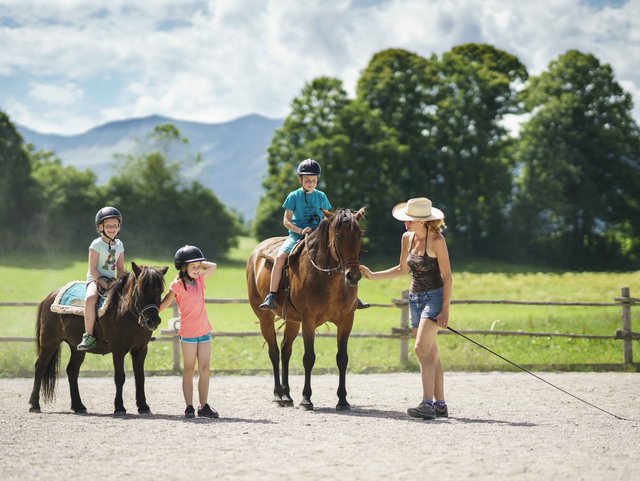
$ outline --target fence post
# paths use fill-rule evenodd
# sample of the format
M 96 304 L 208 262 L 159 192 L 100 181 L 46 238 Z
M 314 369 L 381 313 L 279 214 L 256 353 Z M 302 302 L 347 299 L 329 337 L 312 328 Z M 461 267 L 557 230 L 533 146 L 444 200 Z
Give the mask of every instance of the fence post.
M 624 365 L 628 366 L 633 363 L 632 344 L 632 339 L 630 335 L 632 331 L 631 320 L 631 306 L 630 291 L 629 287 L 621 287 L 621 298 L 620 300 L 622 307 L 621 319 L 622 323 L 622 333 L 624 337 L 623 342 L 623 349 Z

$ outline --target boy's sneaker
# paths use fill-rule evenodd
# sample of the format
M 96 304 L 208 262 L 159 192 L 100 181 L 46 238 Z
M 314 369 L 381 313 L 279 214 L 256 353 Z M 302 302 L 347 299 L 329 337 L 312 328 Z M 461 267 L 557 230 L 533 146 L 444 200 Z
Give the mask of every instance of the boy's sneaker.
M 436 417 L 447 417 L 449 416 L 448 409 L 446 404 L 442 405 L 435 403 L 434 405 L 434 409 Z
M 435 411 L 433 405 L 428 404 L 422 401 L 417 407 L 408 409 L 407 412 L 409 416 L 417 418 L 421 418 L 426 420 L 435 419 L 436 417 Z
M 276 308 L 276 296 L 272 293 L 268 293 L 265 298 L 262 304 L 258 305 L 259 309 L 266 310 L 275 310 Z
M 219 416 L 215 409 L 212 409 L 208 403 L 203 406 L 204 407 L 199 407 L 198 410 L 198 416 L 201 417 L 214 418 L 218 418 Z
M 188 405 L 185 410 L 185 418 L 195 418 L 195 411 L 193 406 L 192 405 Z
M 95 337 L 89 334 L 85 333 L 84 333 L 82 337 L 82 339 L 81 343 L 77 346 L 77 350 L 80 351 L 86 351 L 95 348 L 97 344 Z

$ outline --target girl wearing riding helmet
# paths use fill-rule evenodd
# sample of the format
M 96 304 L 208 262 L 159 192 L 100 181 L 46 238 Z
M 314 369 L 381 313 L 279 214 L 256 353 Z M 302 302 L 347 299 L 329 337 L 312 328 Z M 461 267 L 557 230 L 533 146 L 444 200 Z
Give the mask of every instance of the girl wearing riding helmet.
M 80 351 L 86 351 L 95 347 L 97 343 L 93 333 L 96 316 L 96 307 L 98 296 L 106 291 L 115 280 L 116 276 L 120 277 L 124 275 L 124 247 L 122 242 L 116 238 L 119 232 L 122 221 L 122 215 L 115 207 L 107 206 L 100 209 L 95 216 L 95 226 L 100 236 L 93 241 L 89 248 L 89 253 L 84 315 L 85 329 L 81 343 L 76 347 Z
M 159 307 L 159 311 L 163 311 L 175 300 L 178 307 L 180 322 L 178 333 L 181 344 L 183 359 L 183 376 L 182 383 L 183 393 L 186 404 L 185 417 L 190 418 L 196 417 L 193 405 L 193 379 L 197 360 L 199 377 L 198 384 L 199 406 L 197 411 L 199 417 L 218 418 L 218 413 L 208 405 L 208 400 L 212 328 L 206 312 L 204 295 L 205 285 L 204 280 L 213 274 L 217 268 L 217 264 L 207 261 L 203 253 L 198 247 L 186 245 L 178 249 L 174 257 L 174 265 L 179 272 L 169 288 Z

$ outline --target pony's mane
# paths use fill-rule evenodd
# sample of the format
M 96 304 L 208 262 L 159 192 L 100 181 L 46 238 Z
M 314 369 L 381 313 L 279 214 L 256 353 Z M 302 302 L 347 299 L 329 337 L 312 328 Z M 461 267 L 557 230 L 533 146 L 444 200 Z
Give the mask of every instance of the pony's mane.
M 123 285 L 117 285 L 118 291 L 121 291 L 120 300 L 118 307 L 118 313 L 122 316 L 135 307 L 134 302 L 136 289 L 142 292 L 157 292 L 162 293 L 164 289 L 164 275 L 154 268 L 145 266 L 140 266 L 140 273 L 138 277 L 132 272 L 127 272 L 120 281 Z

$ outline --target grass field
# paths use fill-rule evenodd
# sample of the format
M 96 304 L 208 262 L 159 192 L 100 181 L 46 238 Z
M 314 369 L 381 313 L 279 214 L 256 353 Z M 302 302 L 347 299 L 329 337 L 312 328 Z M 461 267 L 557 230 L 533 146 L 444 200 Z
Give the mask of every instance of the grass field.
M 630 287 L 632 296 L 640 296 L 640 272 L 607 273 L 571 272 L 536 272 L 532 267 L 498 266 L 484 263 L 457 266 L 454 261 L 454 300 L 474 299 L 545 301 L 612 302 L 623 286 Z M 583 334 L 612 335 L 621 325 L 620 307 L 570 307 L 456 304 L 451 307 L 451 326 L 458 330 L 471 329 L 513 331 L 559 332 Z M 576 369 L 585 364 L 620 364 L 622 360 L 622 341 L 572 339 L 548 337 L 501 337 L 476 335 L 474 339 L 518 364 L 549 368 Z M 35 255 L 25 262 L 12 258 L 0 258 L 0 301 L 39 301 L 50 291 L 74 279 L 84 279 L 86 271 L 86 260 L 80 257 L 51 259 Z M 400 363 L 398 339 L 351 338 L 349 345 L 350 369 L 356 372 L 377 371 L 418 370 L 417 363 L 411 352 L 408 365 Z M 214 340 L 212 362 L 213 370 L 271 370 L 262 337 L 233 338 L 221 337 Z M 238 248 L 231 253 L 229 261 L 220 264 L 218 272 L 207 281 L 207 298 L 246 298 L 244 263 L 256 241 L 243 237 Z M 445 368 L 477 370 L 514 369 L 503 361 L 457 336 L 443 334 L 438 341 Z M 216 331 L 258 331 L 256 320 L 248 304 L 208 305 L 209 315 Z M 0 349 L 0 376 L 30 375 L 34 359 L 34 345 L 30 343 L 3 343 Z M 400 310 L 395 307 L 375 307 L 357 313 L 353 332 L 390 334 L 392 328 L 400 326 Z M 35 307 L 0 307 L 0 337 L 32 336 L 35 322 Z M 360 298 L 373 303 L 388 304 L 408 287 L 408 277 L 384 281 L 361 281 L 359 291 Z M 147 365 L 148 370 L 169 370 L 172 366 L 171 343 L 157 342 L 151 345 Z M 316 369 L 330 370 L 335 368 L 335 339 L 318 337 Z M 111 370 L 111 356 L 87 356 L 84 370 Z M 129 259 L 143 264 L 170 265 L 167 281 L 175 275 L 171 259 Z M 293 371 L 302 372 L 302 342 L 294 344 Z M 632 310 L 632 324 L 639 330 L 640 306 Z M 335 333 L 335 326 L 327 323 L 317 331 Z M 172 312 L 164 312 L 162 327 L 166 329 Z M 390 267 L 391 263 L 383 265 L 370 265 L 374 269 Z M 63 367 L 66 362 L 67 348 L 63 347 Z M 634 342 L 637 360 L 639 343 Z

